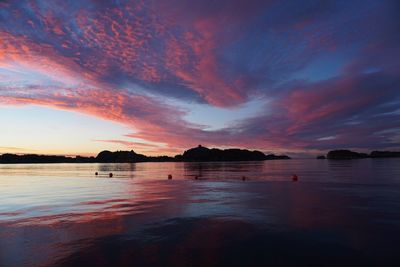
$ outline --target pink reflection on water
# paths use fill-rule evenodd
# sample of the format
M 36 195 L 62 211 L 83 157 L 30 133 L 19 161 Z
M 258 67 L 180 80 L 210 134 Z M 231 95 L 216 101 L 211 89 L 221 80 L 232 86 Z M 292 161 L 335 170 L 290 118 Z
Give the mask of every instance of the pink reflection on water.
M 76 258 L 88 259 L 92 262 L 111 259 L 116 252 L 122 264 L 140 263 L 140 259 L 146 258 L 161 262 L 166 256 L 171 266 L 192 263 L 185 257 L 193 251 L 198 251 L 197 257 L 205 265 L 218 265 L 218 260 L 231 243 L 237 245 L 244 241 L 261 246 L 274 244 L 265 242 L 278 234 L 280 240 L 291 240 L 291 235 L 282 239 L 279 235 L 284 231 L 305 233 L 306 237 L 298 247 L 319 244 L 321 236 L 332 243 L 358 250 L 369 249 L 379 242 L 385 249 L 394 240 L 380 237 L 384 231 L 389 231 L 391 236 L 396 237 L 399 217 L 394 211 L 400 208 L 398 196 L 399 189 L 396 185 L 314 182 L 312 178 L 319 177 L 323 181 L 336 175 L 348 175 L 347 168 L 356 169 L 351 166 L 335 164 L 333 174 L 326 163 L 313 163 L 302 169 L 301 180 L 295 184 L 290 181 L 290 173 L 301 165 L 295 161 L 283 167 L 278 163 L 223 163 L 181 164 L 93 165 L 16 166 L 2 172 L 0 179 L 0 265 L 50 265 L 62 262 L 73 263 Z M 114 178 L 95 178 L 94 171 L 117 173 Z M 371 214 L 393 225 L 393 227 L 380 225 Z M 255 178 L 257 173 L 262 177 L 270 177 L 270 182 Z M 239 179 L 245 172 L 250 181 L 243 182 Z M 164 173 L 172 173 L 173 179 L 168 181 Z M 199 175 L 202 179 L 194 180 L 193 175 Z M 326 177 L 321 177 L 321 173 L 327 173 Z M 287 181 L 277 182 L 287 177 Z M 397 168 L 390 168 L 393 173 Z M 31 175 L 27 175 L 31 167 Z

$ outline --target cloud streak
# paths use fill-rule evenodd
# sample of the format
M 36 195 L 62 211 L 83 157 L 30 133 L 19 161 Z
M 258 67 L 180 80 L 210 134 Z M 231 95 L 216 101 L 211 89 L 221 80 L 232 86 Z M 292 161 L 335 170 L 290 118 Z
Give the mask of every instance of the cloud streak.
M 0 15 L 0 103 L 4 105 L 25 105 L 30 104 L 80 112 L 127 125 L 133 129 L 127 137 L 163 144 L 159 149 L 186 148 L 200 143 L 219 146 L 238 146 L 271 150 L 305 151 L 343 147 L 366 148 L 399 148 L 400 94 L 399 86 L 400 54 L 399 22 L 397 18 L 398 4 L 394 1 L 325 1 L 321 3 L 307 3 L 272 1 L 204 1 L 197 3 L 190 1 L 86 1 L 77 2 L 61 1 L 2 1 Z M 184 120 L 188 111 L 172 103 L 195 103 L 228 109 L 236 109 L 256 98 L 266 99 L 265 110 L 222 129 L 211 131 L 197 122 Z M 117 138 L 103 141 L 146 148 L 137 142 Z

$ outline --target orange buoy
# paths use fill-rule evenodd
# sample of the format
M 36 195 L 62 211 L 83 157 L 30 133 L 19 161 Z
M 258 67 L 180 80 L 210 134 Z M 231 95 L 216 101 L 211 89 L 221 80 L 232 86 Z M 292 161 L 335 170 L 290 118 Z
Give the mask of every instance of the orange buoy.
M 109 177 L 112 178 L 113 177 L 113 173 L 109 173 Z
M 172 175 L 170 173 L 168 176 L 169 181 L 171 178 L 172 180 Z
M 293 182 L 298 181 L 298 177 L 295 173 L 292 177 L 292 181 L 295 181 Z

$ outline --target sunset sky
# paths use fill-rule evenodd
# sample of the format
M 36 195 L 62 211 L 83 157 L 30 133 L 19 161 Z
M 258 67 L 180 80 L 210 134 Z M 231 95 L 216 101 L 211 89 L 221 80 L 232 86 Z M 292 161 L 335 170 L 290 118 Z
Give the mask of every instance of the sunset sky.
M 1 0 L 0 6 L 0 152 L 81 155 L 94 155 L 103 150 L 132 150 L 147 154 L 175 154 L 199 144 L 218 147 L 239 147 L 292 155 L 311 155 L 337 148 L 349 148 L 361 151 L 400 149 L 400 6 L 399 0 L 294 1 L 218 0 L 189 1 L 179 0 L 121 1 L 79 0 L 29 1 Z

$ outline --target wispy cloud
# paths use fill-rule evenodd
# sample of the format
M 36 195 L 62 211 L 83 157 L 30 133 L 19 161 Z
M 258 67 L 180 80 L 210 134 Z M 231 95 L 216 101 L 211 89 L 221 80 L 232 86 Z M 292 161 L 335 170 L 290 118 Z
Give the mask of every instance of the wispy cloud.
M 4 105 L 21 105 L 32 104 L 67 110 L 76 111 L 125 124 L 133 130 L 127 137 L 163 144 L 159 149 L 184 148 L 201 143 L 222 146 L 239 146 L 264 149 L 287 149 L 292 151 L 341 147 L 379 148 L 398 147 L 398 128 L 400 101 L 399 85 L 400 49 L 396 1 L 329 1 L 310 3 L 270 1 L 141 1 L 80 1 L 72 4 L 62 1 L 39 1 L 4 1 L 0 13 L 0 103 Z M 196 103 L 231 110 L 237 109 L 255 98 L 265 99 L 267 103 L 263 109 L 222 129 L 210 130 L 202 123 L 187 120 L 187 112 L 171 102 Z M 147 143 L 136 142 L 118 138 L 98 141 L 146 147 Z

